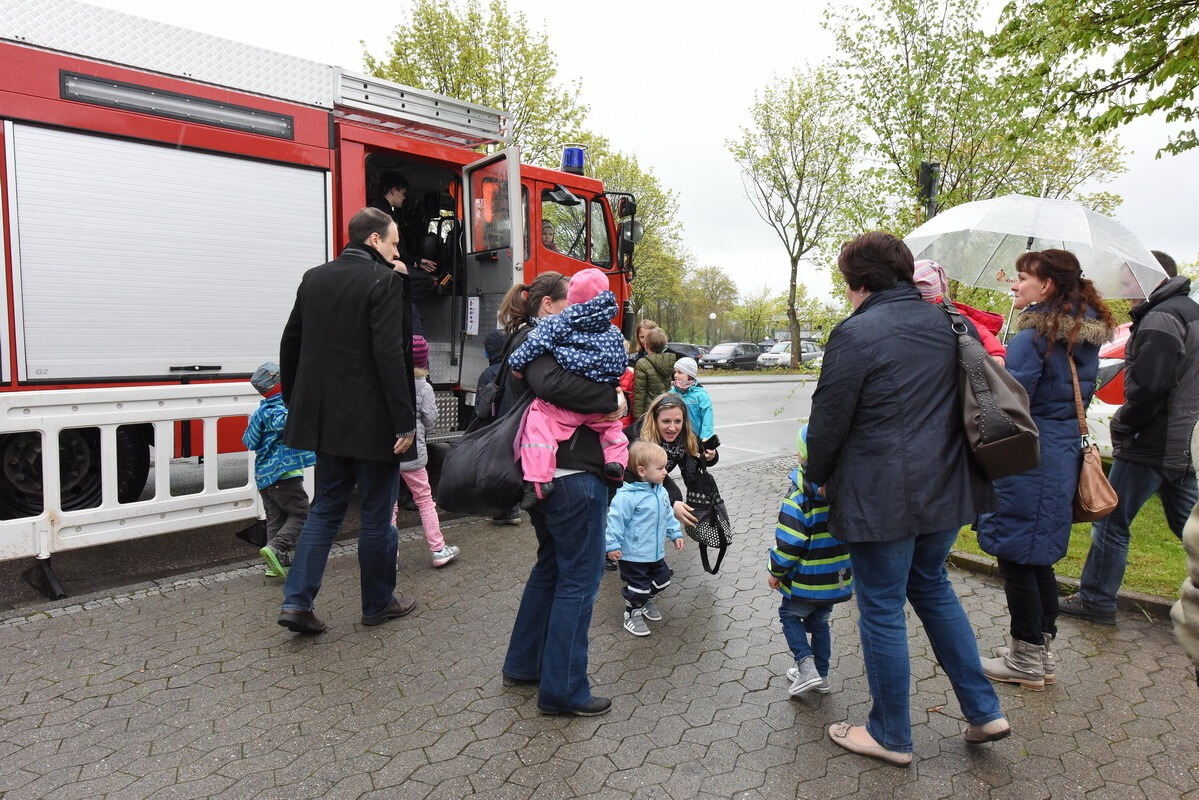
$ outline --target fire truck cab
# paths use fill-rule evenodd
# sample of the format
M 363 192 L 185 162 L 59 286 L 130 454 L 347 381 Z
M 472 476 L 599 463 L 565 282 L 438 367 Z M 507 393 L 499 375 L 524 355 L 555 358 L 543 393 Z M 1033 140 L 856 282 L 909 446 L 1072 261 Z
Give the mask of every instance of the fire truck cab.
M 0 303 L 0 393 L 59 393 L 77 421 L 58 436 L 59 496 L 49 500 L 42 461 L 48 445 L 39 433 L 0 428 L 0 520 L 97 506 L 102 503 L 137 504 L 153 460 L 211 454 L 214 441 L 183 417 L 172 423 L 173 441 L 163 442 L 163 425 L 122 423 L 110 445 L 101 429 L 113 418 L 80 416 L 81 391 L 241 382 L 262 362 L 277 359 L 279 339 L 303 271 L 333 258 L 345 245 L 348 221 L 357 210 L 381 200 L 378 187 L 385 173 L 399 172 L 409 185 L 400 211 L 404 253 L 437 263 L 417 306 L 430 349 L 430 367 L 445 431 L 459 428 L 486 360 L 482 345 L 507 290 L 550 269 L 569 274 L 591 265 L 607 272 L 628 326 L 632 243 L 635 207 L 632 196 L 607 196 L 600 181 L 570 172 L 520 165 L 518 148 L 505 146 L 504 113 L 371 77 L 68 0 L 16 0 L 0 5 L 0 206 L 5 302 Z M 218 451 L 239 450 L 244 420 L 223 420 L 215 440 Z M 115 450 L 116 489 L 105 489 L 104 463 L 105 446 Z

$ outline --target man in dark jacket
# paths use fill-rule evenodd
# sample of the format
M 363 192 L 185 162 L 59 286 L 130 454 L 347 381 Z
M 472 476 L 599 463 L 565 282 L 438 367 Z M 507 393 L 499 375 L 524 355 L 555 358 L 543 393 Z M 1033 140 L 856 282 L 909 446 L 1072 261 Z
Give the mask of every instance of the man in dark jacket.
M 1092 525 L 1092 543 L 1082 572 L 1079 592 L 1059 603 L 1061 613 L 1103 624 L 1115 624 L 1116 598 L 1126 569 L 1131 523 L 1140 509 L 1155 493 L 1159 494 L 1170 529 L 1181 538 L 1184 525 L 1199 496 L 1194 468 L 1190 460 L 1190 437 L 1199 417 L 1199 304 L 1189 298 L 1190 280 L 1177 276 L 1173 258 L 1154 252 L 1170 276 L 1151 293 L 1147 301 L 1132 310 L 1133 329 L 1125 351 L 1125 401 L 1110 423 L 1114 457 L 1109 479 L 1120 500 L 1112 514 Z
M 399 233 L 393 220 L 378 209 L 366 208 L 355 214 L 349 225 L 350 242 L 338 259 L 306 272 L 281 340 L 280 367 L 283 399 L 290 409 L 284 439 L 290 447 L 317 451 L 315 502 L 297 544 L 278 624 L 298 633 L 321 633 L 326 625 L 313 612 L 333 538 L 339 529 L 354 485 L 359 489 L 361 516 L 358 551 L 364 625 L 376 625 L 409 613 L 416 603 L 395 596 L 397 538 L 390 525 L 398 480 L 398 460 L 412 445 L 416 428 L 410 364 L 405 360 L 404 319 L 406 304 L 400 279 L 391 269 Z

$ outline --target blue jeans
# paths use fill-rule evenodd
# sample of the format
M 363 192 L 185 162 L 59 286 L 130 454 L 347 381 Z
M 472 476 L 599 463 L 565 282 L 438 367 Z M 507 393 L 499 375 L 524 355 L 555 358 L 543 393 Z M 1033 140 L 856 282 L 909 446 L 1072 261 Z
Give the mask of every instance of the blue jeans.
M 937 660 L 949 678 L 965 718 L 975 726 L 1003 717 L 995 691 L 982 670 L 974 632 L 946 574 L 945 560 L 959 532 L 955 529 L 892 541 L 848 544 L 853 571 L 864 662 L 873 703 L 866 728 L 881 746 L 896 752 L 913 751 L 910 723 L 910 666 L 904 605 L 905 596 L 922 623 Z
M 559 710 L 581 706 L 593 699 L 587 675 L 589 625 L 602 574 L 607 492 L 599 477 L 590 473 L 577 473 L 554 479 L 555 491 L 529 511 L 538 540 L 537 560 L 526 582 L 503 667 L 503 674 L 521 680 L 540 680 L 539 705 Z
M 831 651 L 831 633 L 828 620 L 833 606 L 826 604 L 818 604 L 801 599 L 784 597 L 779 608 L 779 615 L 785 638 L 797 664 L 805 658 L 813 657 L 817 671 L 823 678 L 828 676 Z M 809 633 L 811 637 L 810 647 L 808 640 Z
M 1185 524 L 1199 497 L 1195 472 L 1189 472 L 1172 481 L 1158 468 L 1115 458 L 1108 477 L 1119 498 L 1117 507 L 1110 515 L 1092 525 L 1092 542 L 1080 579 L 1079 599 L 1105 610 L 1115 611 L 1117 593 L 1122 583 L 1127 562 L 1131 523 L 1141 508 L 1155 493 L 1159 493 L 1168 524 L 1173 533 L 1180 538 Z
M 316 488 L 314 502 L 295 549 L 291 567 L 284 586 L 283 610 L 311 611 L 320 588 L 332 543 L 342 523 L 354 485 L 358 486 L 361 508 L 358 547 L 362 611 L 363 615 L 373 616 L 382 613 L 393 599 L 396 580 L 397 537 L 390 523 L 399 479 L 399 464 L 318 454 L 316 465 Z

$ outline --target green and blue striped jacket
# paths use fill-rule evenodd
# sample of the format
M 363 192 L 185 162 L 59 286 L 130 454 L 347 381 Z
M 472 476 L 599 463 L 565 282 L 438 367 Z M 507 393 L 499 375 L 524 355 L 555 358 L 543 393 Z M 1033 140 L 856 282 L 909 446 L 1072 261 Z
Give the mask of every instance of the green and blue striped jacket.
M 849 599 L 852 594 L 852 573 L 848 551 L 845 545 L 828 532 L 828 504 L 812 489 L 805 491 L 802 473 L 797 469 L 790 474 L 794 489 L 782 503 L 775 532 L 776 545 L 770 552 L 768 570 L 780 582 L 779 591 L 785 596 L 816 603 L 831 604 Z

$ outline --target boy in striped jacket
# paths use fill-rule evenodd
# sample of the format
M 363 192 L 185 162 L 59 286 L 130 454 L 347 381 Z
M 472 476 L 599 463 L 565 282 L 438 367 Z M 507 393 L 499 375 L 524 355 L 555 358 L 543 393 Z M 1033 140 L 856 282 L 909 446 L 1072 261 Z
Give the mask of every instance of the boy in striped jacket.
M 826 694 L 832 689 L 828 679 L 831 645 L 829 619 L 833 605 L 848 599 L 852 596 L 852 575 L 848 551 L 845 545 L 827 532 L 828 505 L 819 488 L 804 479 L 803 472 L 807 459 L 807 425 L 801 429 L 798 445 L 799 468 L 791 472 L 792 492 L 782 501 L 775 533 L 776 543 L 769 556 L 767 581 L 770 588 L 779 591 L 782 596 L 779 614 L 785 636 L 797 665 L 786 672 L 791 684 L 788 691 L 791 696 L 799 696 L 813 690 Z

